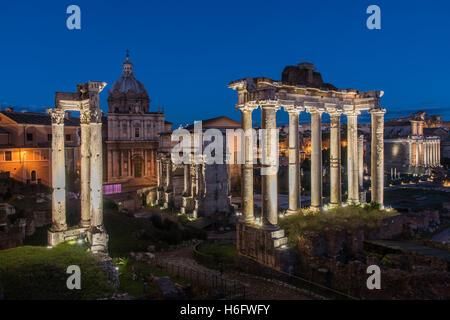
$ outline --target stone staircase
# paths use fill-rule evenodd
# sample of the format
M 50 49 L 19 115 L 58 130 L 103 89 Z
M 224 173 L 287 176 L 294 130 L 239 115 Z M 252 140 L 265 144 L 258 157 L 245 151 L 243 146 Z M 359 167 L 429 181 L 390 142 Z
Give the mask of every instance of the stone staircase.
M 271 232 L 271 237 L 273 241 L 274 245 L 274 248 L 279 248 L 282 246 L 287 244 L 288 243 L 288 239 L 285 235 L 285 233 L 283 229 L 279 229 L 279 230 Z

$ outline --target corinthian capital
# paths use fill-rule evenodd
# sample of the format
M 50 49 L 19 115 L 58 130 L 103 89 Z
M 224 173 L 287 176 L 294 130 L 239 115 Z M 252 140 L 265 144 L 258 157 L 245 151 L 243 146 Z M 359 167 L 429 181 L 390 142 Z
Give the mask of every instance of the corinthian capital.
M 51 123 L 54 124 L 64 124 L 65 112 L 64 110 L 52 109 L 47 109 L 47 112 L 50 114 L 51 118 Z

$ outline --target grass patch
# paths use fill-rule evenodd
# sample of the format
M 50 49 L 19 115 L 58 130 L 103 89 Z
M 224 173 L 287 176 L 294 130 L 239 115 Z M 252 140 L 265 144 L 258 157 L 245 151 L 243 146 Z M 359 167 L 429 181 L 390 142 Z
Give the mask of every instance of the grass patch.
M 360 227 L 375 228 L 379 225 L 379 221 L 384 218 L 398 214 L 395 210 L 381 210 L 373 205 L 361 206 L 351 205 L 344 207 L 338 207 L 324 211 L 315 212 L 304 210 L 297 214 L 284 217 L 280 219 L 279 224 L 281 228 L 285 230 L 292 245 L 296 246 L 298 240 L 298 236 L 305 232 L 314 232 L 321 233 L 330 230 L 355 229 Z
M 238 254 L 235 244 L 219 244 L 217 245 L 209 245 L 199 248 L 200 255 L 196 255 L 197 262 L 203 265 L 208 268 L 217 270 L 226 269 L 233 267 Z
M 53 248 L 25 246 L 0 251 L 0 285 L 7 299 L 16 300 L 67 300 L 96 299 L 111 296 L 114 292 L 114 288 L 108 281 L 106 275 L 96 262 L 93 256 L 87 252 L 85 247 L 77 245 L 72 246 L 63 244 Z M 69 290 L 65 284 L 69 275 L 66 271 L 69 265 L 78 265 L 81 270 L 81 290 Z
M 157 292 L 157 287 L 149 280 L 153 276 L 160 277 L 169 276 L 173 282 L 183 285 L 193 285 L 190 281 L 183 278 L 166 273 L 145 263 L 137 261 L 131 258 L 116 258 L 116 264 L 119 268 L 120 291 L 128 293 L 134 297 L 139 298 L 150 296 L 154 297 Z

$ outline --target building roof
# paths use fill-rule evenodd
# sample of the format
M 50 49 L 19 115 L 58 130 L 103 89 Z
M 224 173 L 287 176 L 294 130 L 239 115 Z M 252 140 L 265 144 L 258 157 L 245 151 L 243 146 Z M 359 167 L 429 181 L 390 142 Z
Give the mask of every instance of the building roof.
M 202 120 L 202 127 L 203 129 L 208 128 L 215 128 L 219 129 L 224 128 L 222 129 L 231 128 L 239 128 L 241 127 L 241 123 L 226 116 L 221 116 L 217 117 L 204 120 Z M 185 128 L 189 130 L 194 129 L 194 125 L 192 123 Z
M 50 115 L 45 113 L 31 112 L 16 112 L 2 111 L 1 113 L 19 124 L 23 124 L 46 125 L 51 125 L 51 119 Z M 79 118 L 73 118 L 67 119 L 67 117 L 64 121 L 64 125 L 69 126 L 79 126 Z

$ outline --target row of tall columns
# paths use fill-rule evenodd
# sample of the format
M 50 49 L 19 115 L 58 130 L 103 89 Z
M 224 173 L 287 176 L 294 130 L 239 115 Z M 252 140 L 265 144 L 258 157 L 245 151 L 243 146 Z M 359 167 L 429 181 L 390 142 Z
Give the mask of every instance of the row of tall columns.
M 421 139 L 417 139 L 413 142 L 409 142 L 409 166 L 420 167 L 420 166 L 427 167 L 431 167 L 440 166 L 440 141 L 435 139 L 433 140 Z
M 103 201 L 102 182 L 103 178 L 102 141 L 102 129 L 101 116 L 91 117 L 90 109 L 81 109 L 80 121 L 81 125 L 81 164 L 80 168 L 81 192 L 81 219 L 80 226 L 84 228 L 91 227 L 103 229 Z M 49 112 L 52 118 L 52 185 L 53 189 L 52 196 L 52 231 L 58 232 L 67 230 L 66 213 L 66 192 L 65 187 L 66 183 L 65 154 L 64 116 L 65 112 L 63 109 L 51 109 Z
M 277 229 L 278 209 L 277 174 L 275 161 L 278 142 L 273 140 L 275 135 L 270 134 L 270 129 L 276 129 L 276 112 L 279 108 L 275 105 L 262 105 L 261 110 L 263 134 L 262 147 L 263 168 L 266 174 L 262 174 L 262 216 L 264 228 Z M 362 136 L 358 137 L 357 124 L 357 117 L 360 113 L 359 111 L 345 112 L 347 116 L 348 138 L 347 170 L 348 174 L 348 202 L 359 203 L 359 191 L 362 186 L 363 174 L 363 161 L 364 141 Z M 370 112 L 372 116 L 371 174 L 372 186 L 372 201 L 383 204 L 384 173 L 384 117 L 385 109 L 372 109 Z M 322 111 L 315 109 L 310 109 L 311 117 L 311 209 L 318 210 L 323 206 L 322 171 L 322 142 L 321 121 Z M 300 109 L 294 112 L 293 108 L 288 107 L 284 109 L 289 112 L 289 207 L 288 212 L 294 212 L 300 208 L 300 188 L 298 124 Z M 341 167 L 340 120 L 341 112 L 330 112 L 331 125 L 330 130 L 330 178 L 331 182 L 330 199 L 330 205 L 337 206 L 342 202 L 341 187 Z M 253 204 L 253 135 L 246 134 L 244 142 L 245 163 L 242 169 L 242 220 L 248 223 L 254 221 Z M 252 111 L 256 108 L 247 106 L 240 106 L 243 132 L 249 132 L 252 128 Z

